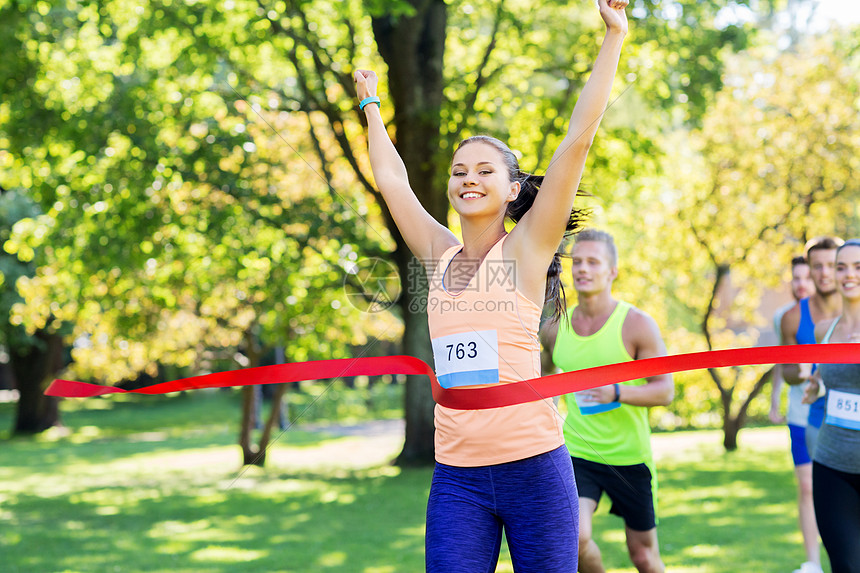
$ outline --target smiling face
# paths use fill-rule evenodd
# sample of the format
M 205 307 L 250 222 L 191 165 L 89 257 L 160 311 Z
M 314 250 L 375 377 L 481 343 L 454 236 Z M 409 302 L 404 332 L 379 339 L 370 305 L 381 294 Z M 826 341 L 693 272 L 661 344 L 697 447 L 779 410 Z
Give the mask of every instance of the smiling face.
M 507 204 L 516 197 L 520 187 L 519 183 L 511 181 L 509 169 L 501 152 L 488 143 L 472 142 L 461 147 L 454 154 L 448 186 L 448 198 L 457 213 L 464 215 L 503 212 Z
M 808 252 L 808 257 L 811 275 L 816 291 L 821 295 L 829 295 L 834 293 L 836 289 L 835 278 L 834 274 L 836 249 L 815 249 Z
M 836 283 L 837 288 L 845 299 L 854 300 L 860 300 L 860 246 L 851 245 L 843 247 L 837 252 L 835 269 Z

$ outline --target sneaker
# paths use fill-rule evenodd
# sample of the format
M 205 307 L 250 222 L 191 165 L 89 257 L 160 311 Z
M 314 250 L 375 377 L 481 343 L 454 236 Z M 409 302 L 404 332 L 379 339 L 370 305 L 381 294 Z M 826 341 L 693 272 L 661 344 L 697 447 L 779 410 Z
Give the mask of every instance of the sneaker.
M 812 562 L 804 562 L 799 569 L 795 569 L 793 573 L 823 573 L 821 566 Z

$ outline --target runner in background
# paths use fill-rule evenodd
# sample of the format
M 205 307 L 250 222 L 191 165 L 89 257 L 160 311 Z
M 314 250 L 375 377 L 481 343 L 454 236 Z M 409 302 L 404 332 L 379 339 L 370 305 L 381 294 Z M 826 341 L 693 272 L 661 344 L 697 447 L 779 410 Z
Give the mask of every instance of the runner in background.
M 665 570 L 660 554 L 656 526 L 656 501 L 657 479 L 651 450 L 648 406 L 669 405 L 674 395 L 672 376 L 665 374 L 577 392 L 563 397 L 568 411 L 564 428 L 565 441 L 573 463 L 580 499 L 579 572 L 601 573 L 605 571 L 600 550 L 592 534 L 593 515 L 604 492 L 612 503 L 610 512 L 624 519 L 627 548 L 632 562 L 640 573 L 659 573 Z M 617 250 L 612 236 L 604 231 L 586 229 L 576 235 L 571 254 L 573 282 L 579 302 L 560 322 L 548 321 L 542 332 L 545 353 L 563 372 L 666 355 L 666 349 L 656 323 L 648 314 L 612 296 L 611 289 L 617 274 Z
M 796 572 L 814 573 L 820 570 L 820 549 L 818 529 L 816 525 L 812 493 L 812 461 L 806 445 L 805 434 L 810 406 L 802 403 L 803 395 L 806 383 L 788 386 L 788 403 L 786 416 L 780 415 L 781 391 L 784 385 L 782 374 L 782 365 L 776 364 L 773 371 L 770 420 L 775 423 L 787 423 L 789 431 L 791 453 L 798 489 L 798 517 L 805 552 L 806 560 Z M 790 284 L 792 294 L 795 300 L 777 310 L 774 316 L 774 323 L 779 345 L 783 343 L 781 327 L 782 318 L 788 310 L 797 305 L 798 301 L 814 294 L 815 286 L 811 279 L 809 264 L 803 256 L 795 256 L 791 262 L 792 278 Z
M 835 318 L 841 311 L 841 300 L 835 287 L 835 251 L 843 242 L 841 238 L 825 236 L 811 239 L 805 247 L 804 255 L 810 267 L 810 272 L 816 291 L 809 297 L 801 300 L 783 316 L 781 327 L 784 344 L 815 344 L 814 326 L 821 321 Z M 824 417 L 824 402 L 821 398 L 810 406 L 805 437 L 809 454 L 813 457 L 816 437 Z M 791 364 L 782 366 L 783 379 L 790 385 L 803 383 L 811 376 L 815 368 L 813 364 Z
M 826 236 L 811 239 L 805 247 L 805 256 L 810 268 L 810 274 L 816 291 L 807 298 L 803 298 L 782 316 L 781 331 L 783 344 L 815 344 L 815 324 L 833 319 L 841 310 L 841 299 L 836 289 L 835 276 L 835 252 L 843 240 Z M 810 515 L 807 506 L 801 506 L 799 519 L 808 559 L 794 573 L 821 573 L 820 554 L 818 548 L 818 532 L 814 512 Z M 823 399 L 809 407 L 804 435 L 808 459 L 813 457 L 817 434 L 823 420 Z M 805 383 L 815 371 L 813 364 L 782 364 L 781 368 L 784 380 L 791 385 L 800 385 Z M 802 457 L 802 450 L 798 455 Z

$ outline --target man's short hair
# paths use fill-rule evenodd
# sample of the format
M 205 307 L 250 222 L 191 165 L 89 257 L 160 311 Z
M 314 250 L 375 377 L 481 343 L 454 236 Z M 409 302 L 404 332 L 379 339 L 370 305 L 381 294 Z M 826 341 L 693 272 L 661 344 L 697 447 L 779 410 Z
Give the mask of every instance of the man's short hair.
M 617 251 L 613 236 L 607 232 L 600 230 L 587 228 L 575 234 L 574 239 L 574 245 L 586 241 L 600 242 L 605 244 L 609 255 L 611 267 L 616 267 L 618 258 Z
M 810 253 L 816 250 L 836 250 L 842 245 L 844 241 L 838 237 L 826 236 L 820 236 L 809 240 L 804 247 L 804 256 L 808 261 L 810 257 Z
M 793 270 L 796 266 L 803 265 L 808 265 L 808 262 L 804 256 L 800 255 L 796 256 L 794 256 L 791 260 L 791 267 Z

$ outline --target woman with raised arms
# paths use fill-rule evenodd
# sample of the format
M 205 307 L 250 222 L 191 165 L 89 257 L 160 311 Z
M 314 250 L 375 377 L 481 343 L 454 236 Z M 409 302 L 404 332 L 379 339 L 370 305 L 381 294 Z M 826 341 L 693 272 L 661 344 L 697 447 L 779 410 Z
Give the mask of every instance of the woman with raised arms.
M 357 94 L 368 123 L 369 155 L 375 181 L 402 236 L 416 258 L 424 262 L 429 279 L 428 318 L 437 376 L 444 387 L 455 388 L 515 382 L 540 377 L 539 321 L 544 303 L 554 303 L 558 315 L 565 309 L 557 250 L 566 232 L 574 230 L 580 214 L 572 209 L 588 152 L 607 104 L 627 29 L 626 0 L 599 0 L 599 12 L 606 25 L 606 34 L 590 76 L 572 112 L 567 133 L 555 153 L 543 178 L 520 171 L 516 157 L 506 144 L 492 137 L 476 136 L 461 141 L 452 158 L 447 195 L 461 222 L 462 241 L 424 210 L 411 188 L 405 166 L 389 137 L 380 114 L 376 73 L 364 69 L 354 72 Z M 562 421 L 551 399 L 486 410 L 457 410 L 435 406 L 435 468 L 428 501 L 425 546 L 427 572 L 485 573 L 495 571 L 504 530 L 516 572 L 569 573 L 577 570 L 578 502 L 571 461 L 563 442 Z M 508 234 L 504 224 L 506 215 L 517 223 Z

